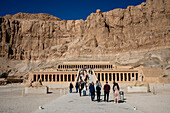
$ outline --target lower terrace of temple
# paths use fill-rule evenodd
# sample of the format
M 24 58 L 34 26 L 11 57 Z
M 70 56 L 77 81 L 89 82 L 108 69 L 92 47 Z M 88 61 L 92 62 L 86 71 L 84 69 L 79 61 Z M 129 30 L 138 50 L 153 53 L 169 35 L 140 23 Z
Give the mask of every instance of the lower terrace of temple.
M 129 66 L 115 66 L 108 62 L 85 63 L 79 62 L 81 63 L 69 63 L 71 62 L 67 63 L 59 64 L 56 70 L 57 71 L 49 72 L 34 72 L 30 73 L 29 79 L 31 79 L 34 81 L 38 81 L 40 78 L 42 82 L 49 83 L 67 83 L 76 81 L 79 74 L 79 71 L 83 68 L 89 69 L 93 71 L 97 79 L 102 82 L 107 82 L 105 81 L 111 82 L 115 81 L 119 83 L 128 83 L 133 81 L 131 80 L 139 80 L 139 75 L 141 75 L 138 70 L 132 69 L 131 70 Z

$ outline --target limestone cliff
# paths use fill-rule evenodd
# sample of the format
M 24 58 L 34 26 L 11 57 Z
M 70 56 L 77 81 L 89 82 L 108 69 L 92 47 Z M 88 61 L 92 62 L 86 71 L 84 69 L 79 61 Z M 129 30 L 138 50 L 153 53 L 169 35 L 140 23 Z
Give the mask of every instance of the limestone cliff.
M 96 13 L 92 13 L 88 16 L 86 20 L 62 20 L 56 17 L 46 14 L 32 14 L 20 13 L 13 15 L 7 15 L 0 18 L 0 57 L 8 59 L 28 61 L 30 62 L 35 61 L 53 61 L 67 59 L 76 59 L 87 58 L 103 60 L 106 59 L 112 61 L 116 55 L 121 53 L 135 51 L 147 51 L 151 49 L 168 48 L 170 44 L 170 0 L 147 0 L 146 3 L 143 3 L 137 6 L 128 6 L 127 9 L 116 9 L 103 13 L 99 10 L 96 11 Z M 168 64 L 169 60 L 165 63 Z M 168 56 L 169 54 L 169 48 L 168 50 Z M 167 58 L 163 60 L 164 62 Z

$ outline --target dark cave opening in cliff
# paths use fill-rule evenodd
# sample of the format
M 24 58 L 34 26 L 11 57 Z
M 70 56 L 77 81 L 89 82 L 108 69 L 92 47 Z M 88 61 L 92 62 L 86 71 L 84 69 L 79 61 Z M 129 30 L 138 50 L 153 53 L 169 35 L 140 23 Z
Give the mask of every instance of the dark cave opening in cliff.
M 8 57 L 11 55 L 13 55 L 13 51 L 11 45 L 8 50 Z
M 6 30 L 6 43 L 9 43 L 10 41 L 10 36 Z

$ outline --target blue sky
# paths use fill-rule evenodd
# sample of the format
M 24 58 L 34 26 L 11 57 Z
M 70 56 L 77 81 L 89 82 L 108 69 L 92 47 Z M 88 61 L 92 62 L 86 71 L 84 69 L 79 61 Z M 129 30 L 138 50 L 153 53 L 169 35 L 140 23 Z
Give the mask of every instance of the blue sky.
M 1 0 L 0 5 L 0 15 L 1 17 L 7 15 L 5 14 L 9 14 L 13 15 L 20 12 L 25 13 L 46 13 L 57 17 L 63 20 L 74 20 L 81 19 L 86 20 L 87 16 L 91 14 L 89 13 L 96 12 L 97 9 L 101 9 L 102 12 L 104 12 L 112 10 L 117 8 L 121 8 L 125 9 L 126 7 L 130 5 L 134 5 L 134 6 L 147 1 L 145 0 L 26 0 Z

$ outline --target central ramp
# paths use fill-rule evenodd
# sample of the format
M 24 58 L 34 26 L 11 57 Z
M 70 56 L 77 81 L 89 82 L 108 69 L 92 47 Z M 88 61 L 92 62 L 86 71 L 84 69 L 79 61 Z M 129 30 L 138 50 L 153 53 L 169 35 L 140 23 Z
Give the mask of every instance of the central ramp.
M 92 70 L 92 74 L 89 73 L 89 81 L 90 83 L 94 82 L 94 84 L 97 80 L 97 78 L 94 72 L 94 70 Z
M 138 110 L 134 110 L 134 108 L 130 105 L 126 103 L 114 104 L 112 101 L 108 102 L 102 102 L 104 101 L 99 102 L 95 102 L 91 101 L 90 96 L 84 96 L 80 97 L 78 93 L 71 93 L 64 95 L 54 100 L 48 104 L 43 106 L 44 109 L 39 110 L 39 109 L 31 113 L 119 113 L 144 113 Z M 113 94 L 110 94 L 110 99 L 113 99 Z M 102 101 L 103 100 L 103 96 L 101 96 Z

